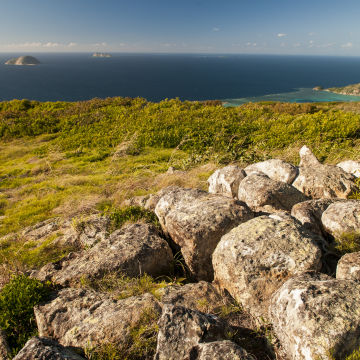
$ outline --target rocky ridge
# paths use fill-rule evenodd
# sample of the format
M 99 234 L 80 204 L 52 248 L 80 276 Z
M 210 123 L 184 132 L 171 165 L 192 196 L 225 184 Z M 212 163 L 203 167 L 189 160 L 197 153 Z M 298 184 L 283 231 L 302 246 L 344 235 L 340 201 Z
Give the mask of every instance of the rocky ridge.
M 336 243 L 344 234 L 357 237 L 360 233 L 360 200 L 347 199 L 356 189 L 356 172 L 343 166 L 322 165 L 308 147 L 303 147 L 300 152 L 300 165 L 296 167 L 276 159 L 254 164 L 244 169 L 232 165 L 218 170 L 209 178 L 209 192 L 175 187 L 164 189 L 157 194 L 143 198 L 129 199 L 129 204 L 137 204 L 156 211 L 163 232 L 145 224 L 125 225 L 122 229 L 111 232 L 106 218 L 92 216 L 75 229 L 67 223 L 47 222 L 23 231 L 23 235 L 40 242 L 59 228 L 63 229 L 59 242 L 76 244 L 77 250 L 57 263 L 47 265 L 30 275 L 43 280 L 50 280 L 60 287 L 47 302 L 34 307 L 39 336 L 29 340 L 15 359 L 79 359 L 85 357 L 86 350 L 107 344 L 114 344 L 122 349 L 129 346 L 140 326 L 150 317 L 157 320 L 156 345 L 143 359 L 224 359 L 344 359 L 360 346 L 360 258 L 357 252 L 340 257 L 334 250 Z M 174 263 L 174 253 L 182 252 L 190 282 L 183 286 L 173 284 L 153 294 L 147 293 L 122 299 L 97 291 L 80 288 L 83 278 L 95 279 L 109 273 L 137 277 L 145 273 L 155 276 L 169 274 Z M 254 345 L 254 331 L 264 327 L 273 334 Z M 4 339 L 0 354 L 8 352 Z

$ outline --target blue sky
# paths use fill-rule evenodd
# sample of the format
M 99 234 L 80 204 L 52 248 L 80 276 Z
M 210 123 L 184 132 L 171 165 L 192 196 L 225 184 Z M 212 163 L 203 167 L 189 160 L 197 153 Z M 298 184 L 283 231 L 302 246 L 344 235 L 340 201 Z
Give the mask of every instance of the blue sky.
M 0 52 L 92 52 L 97 51 L 120 52 L 208 53 L 250 53 L 283 54 L 346 55 L 360 56 L 360 0 L 187 0 L 0 0 Z

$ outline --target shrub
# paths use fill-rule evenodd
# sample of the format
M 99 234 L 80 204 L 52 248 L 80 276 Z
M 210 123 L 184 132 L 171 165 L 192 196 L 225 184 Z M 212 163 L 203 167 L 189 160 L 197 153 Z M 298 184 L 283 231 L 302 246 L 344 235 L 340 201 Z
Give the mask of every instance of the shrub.
M 5 332 L 10 347 L 13 354 L 16 354 L 24 345 L 29 338 L 37 334 L 37 330 L 33 308 L 36 305 L 47 299 L 51 290 L 49 285 L 23 275 L 12 278 L 12 280 L 0 291 L 0 326 Z
M 342 255 L 349 253 L 356 252 L 360 251 L 360 233 L 345 233 L 335 239 L 335 244 L 334 246 L 337 251 Z

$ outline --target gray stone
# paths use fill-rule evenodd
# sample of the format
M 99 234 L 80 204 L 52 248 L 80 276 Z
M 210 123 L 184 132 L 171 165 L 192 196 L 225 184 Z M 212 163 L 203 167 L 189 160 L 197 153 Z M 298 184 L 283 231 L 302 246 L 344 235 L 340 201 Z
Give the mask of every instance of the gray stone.
M 343 359 L 360 346 L 360 309 L 359 305 L 360 291 L 360 283 L 348 280 L 336 280 L 324 274 L 304 274 L 287 281 L 272 297 L 269 314 L 273 325 L 274 331 L 290 358 L 295 360 L 306 359 Z M 333 357 L 329 356 L 331 351 Z
M 323 213 L 321 218 L 322 224 L 326 231 L 335 237 L 341 236 L 345 234 L 360 234 L 360 200 L 348 200 L 331 204 Z
M 213 253 L 213 262 L 215 277 L 215 282 L 219 287 L 228 291 L 233 298 L 255 317 L 267 317 L 269 304 L 271 296 L 289 277 L 310 270 L 318 270 L 321 266 L 321 252 L 316 243 L 318 239 L 316 235 L 303 228 L 300 223 L 289 217 L 285 219 L 276 215 L 271 217 L 267 216 L 261 216 L 240 225 L 224 235 Z
M 326 165 L 321 164 L 307 147 L 303 147 L 300 151 L 300 157 L 301 159 L 299 169 L 299 174 L 293 183 L 293 186 L 306 195 L 314 199 L 323 198 L 346 198 L 353 192 L 357 190 L 357 186 L 354 182 L 355 177 L 336 166 Z
M 244 349 L 232 342 L 228 340 L 223 341 L 219 341 L 208 343 L 201 343 L 195 348 L 193 352 L 196 357 L 196 353 L 198 354 L 196 358 L 193 359 L 200 360 L 256 360 L 253 356 L 247 353 Z
M 353 253 L 348 253 L 341 257 L 338 263 L 336 273 L 336 278 L 338 279 L 349 280 L 355 280 L 360 281 L 360 252 L 355 252 Z
M 283 182 L 270 179 L 267 175 L 259 173 L 254 173 L 248 176 L 240 183 L 238 195 L 239 200 L 243 201 L 254 211 L 274 212 L 279 211 L 291 211 L 291 208 L 297 203 L 307 200 L 307 197 L 299 191 L 290 185 Z
M 223 305 L 227 304 L 227 298 L 218 292 L 212 284 L 201 280 L 200 282 L 187 284 L 183 286 L 171 286 L 164 289 L 161 299 L 162 303 L 186 307 L 187 308 L 207 313 L 211 313 L 216 311 Z
M 7 342 L 6 336 L 3 330 L 1 328 L 0 331 L 0 360 L 8 360 L 10 357 L 10 349 Z
M 321 217 L 323 213 L 328 207 L 330 205 L 336 201 L 335 199 L 320 199 L 316 200 L 310 200 L 296 204 L 293 207 L 291 211 L 291 215 L 299 221 L 308 229 L 320 235 L 322 235 L 324 231 L 321 220 Z
M 74 351 L 59 344 L 55 341 L 49 338 L 39 337 L 34 337 L 27 341 L 27 342 L 17 355 L 12 360 L 86 360 L 83 357 L 75 353 Z
M 204 191 L 193 189 L 174 188 L 170 193 L 168 193 L 161 198 L 156 207 L 155 212 L 159 219 L 164 232 L 168 234 L 176 244 L 180 246 L 184 259 L 192 274 L 196 279 L 211 281 L 213 278 L 213 270 L 211 262 L 211 256 L 222 235 L 226 233 L 234 227 L 241 223 L 253 218 L 253 212 L 243 203 L 220 195 L 210 194 Z
M 173 258 L 171 250 L 167 242 L 158 235 L 157 231 L 152 225 L 144 224 L 129 224 L 120 229 L 112 233 L 108 239 L 97 244 L 93 248 L 76 253 L 72 253 L 58 262 L 46 265 L 38 271 L 32 273 L 32 276 L 40 280 L 50 280 L 55 283 L 62 285 L 69 285 L 78 283 L 81 278 L 99 278 L 105 274 L 112 273 L 120 273 L 131 277 L 135 277 L 145 273 L 155 277 L 169 274 L 172 268 L 172 262 Z
M 360 177 L 360 162 L 358 161 L 349 160 L 338 163 L 336 166 L 353 175 L 358 178 Z
M 298 169 L 291 164 L 279 159 L 271 159 L 261 162 L 257 163 L 247 166 L 244 170 L 248 176 L 254 173 L 260 172 L 266 175 L 273 180 L 278 181 L 284 182 L 290 184 L 294 181 L 298 173 Z
M 139 322 L 144 311 L 150 311 L 161 314 L 161 307 L 158 301 L 152 295 L 148 294 L 132 297 L 122 300 L 114 300 L 107 295 L 88 290 L 67 288 L 60 291 L 53 300 L 45 304 L 39 305 L 34 308 L 35 316 L 40 336 L 50 337 L 56 340 L 64 346 L 70 346 L 82 348 L 91 348 L 104 343 L 109 343 L 123 345 L 129 341 L 130 331 L 130 327 Z
M 235 165 L 230 165 L 220 169 L 216 170 L 208 179 L 209 187 L 209 193 L 217 194 L 221 194 L 233 198 L 237 198 L 239 185 L 242 180 L 246 177 L 245 171 L 239 167 Z
M 162 314 L 158 324 L 159 329 L 156 354 L 153 360 L 175 360 L 192 359 L 194 355 L 194 347 L 201 343 L 207 342 L 211 342 L 225 339 L 226 329 L 226 325 L 215 317 L 193 310 L 188 309 L 180 306 L 164 305 Z

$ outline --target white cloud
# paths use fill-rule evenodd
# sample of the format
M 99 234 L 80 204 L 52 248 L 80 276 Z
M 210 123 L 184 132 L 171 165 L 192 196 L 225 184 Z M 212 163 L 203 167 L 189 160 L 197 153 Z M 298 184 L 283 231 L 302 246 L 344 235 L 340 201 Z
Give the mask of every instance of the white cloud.
M 246 43 L 246 46 L 251 47 L 256 47 L 257 45 L 257 43 L 255 42 L 250 42 Z
M 50 42 L 42 44 L 43 47 L 56 47 L 61 46 L 61 44 L 53 42 Z
M 327 43 L 323 44 L 320 44 L 316 47 L 321 48 L 330 48 L 335 46 L 337 44 L 335 43 Z
M 282 38 L 280 37 L 285 37 L 288 35 L 284 33 L 279 33 L 278 32 L 277 37 Z
M 212 31 L 216 32 L 220 31 L 220 28 L 218 27 L 213 27 Z
M 352 48 L 353 47 L 353 43 L 352 42 L 348 42 L 340 46 L 343 48 Z
M 106 47 L 108 44 L 106 42 L 102 42 L 100 43 L 96 43 L 92 44 L 92 46 L 99 47 Z
M 75 47 L 79 45 L 75 42 L 71 42 L 66 45 L 69 47 Z

